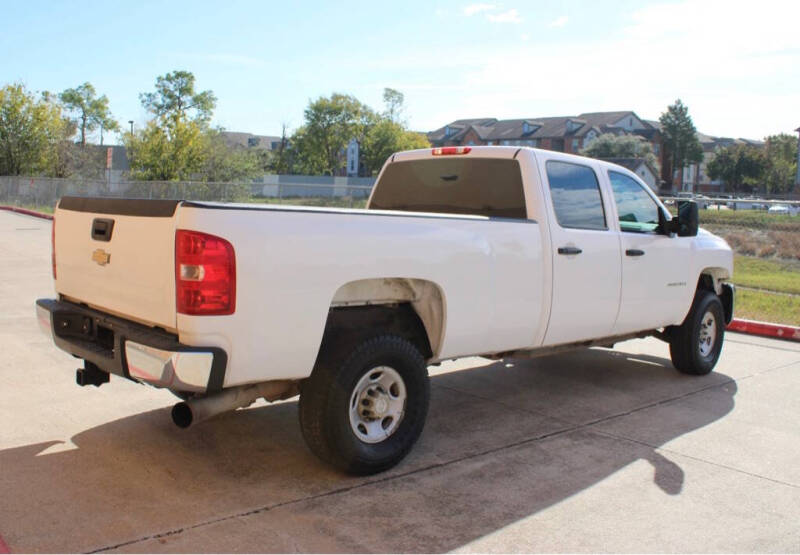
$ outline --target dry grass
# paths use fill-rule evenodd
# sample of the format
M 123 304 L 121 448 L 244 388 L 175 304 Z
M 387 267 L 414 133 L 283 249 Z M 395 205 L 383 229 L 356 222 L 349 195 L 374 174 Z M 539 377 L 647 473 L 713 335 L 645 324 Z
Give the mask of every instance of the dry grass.
M 800 232 L 770 231 L 755 229 L 748 230 L 710 225 L 706 228 L 711 232 L 723 237 L 737 254 L 765 258 L 770 258 L 774 257 L 791 260 L 800 260 Z

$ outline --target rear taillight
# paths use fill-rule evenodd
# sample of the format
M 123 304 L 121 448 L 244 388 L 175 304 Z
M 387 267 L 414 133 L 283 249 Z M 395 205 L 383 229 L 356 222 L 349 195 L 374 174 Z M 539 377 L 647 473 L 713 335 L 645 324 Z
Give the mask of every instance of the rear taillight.
M 55 219 L 53 219 L 51 229 L 51 260 L 53 279 L 55 280 L 57 276 L 56 265 L 55 237 Z
M 468 146 L 464 147 L 448 147 L 432 148 L 432 155 L 457 155 L 468 154 L 472 149 Z
M 225 239 L 196 231 L 176 230 L 176 239 L 175 271 L 176 275 L 176 298 L 177 312 L 190 315 L 222 315 L 233 314 L 235 310 L 235 290 L 236 282 L 235 253 L 232 245 Z

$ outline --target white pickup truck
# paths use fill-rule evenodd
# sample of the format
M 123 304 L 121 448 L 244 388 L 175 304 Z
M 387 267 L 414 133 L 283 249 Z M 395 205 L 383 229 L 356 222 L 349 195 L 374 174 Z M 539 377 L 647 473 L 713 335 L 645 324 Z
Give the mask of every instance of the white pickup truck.
M 350 473 L 376 473 L 395 465 L 408 453 L 423 429 L 429 402 L 428 364 L 475 355 L 493 358 L 536 356 L 653 335 L 669 343 L 672 362 L 682 373 L 710 373 L 720 355 L 725 325 L 733 315 L 732 252 L 723 240 L 697 227 L 697 205 L 684 202 L 674 219 L 648 187 L 626 169 L 601 161 L 536 149 L 511 147 L 446 147 L 397 153 L 385 163 L 365 209 L 309 208 L 164 200 L 62 198 L 54 214 L 53 269 L 57 298 L 37 300 L 37 318 L 58 347 L 86 362 L 76 373 L 79 385 L 102 385 L 112 374 L 172 391 L 185 400 L 171 411 L 175 423 L 183 427 L 223 411 L 247 406 L 260 397 L 273 401 L 299 395 L 299 420 L 307 444 L 320 458 Z

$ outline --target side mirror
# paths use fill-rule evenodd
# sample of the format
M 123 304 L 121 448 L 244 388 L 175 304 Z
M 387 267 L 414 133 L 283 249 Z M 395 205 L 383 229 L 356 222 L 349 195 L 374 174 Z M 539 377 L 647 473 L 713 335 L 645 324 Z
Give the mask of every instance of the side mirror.
M 693 201 L 677 201 L 678 216 L 668 220 L 663 211 L 659 209 L 659 221 L 658 232 L 669 235 L 674 233 L 680 236 L 696 236 L 698 231 L 699 219 L 699 213 L 697 203 Z
M 673 219 L 673 228 L 678 235 L 688 237 L 696 236 L 698 232 L 699 220 L 699 214 L 697 202 L 692 201 L 679 201 L 677 204 L 678 212 L 678 216 Z

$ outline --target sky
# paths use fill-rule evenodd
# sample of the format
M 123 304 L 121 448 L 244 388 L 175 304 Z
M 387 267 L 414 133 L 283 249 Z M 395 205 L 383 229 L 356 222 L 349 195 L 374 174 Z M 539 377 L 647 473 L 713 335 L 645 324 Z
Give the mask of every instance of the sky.
M 780 132 L 793 133 L 800 125 L 800 1 L 739 0 L 665 1 L 480 1 L 324 2 L 216 1 L 57 2 L 0 0 L 0 85 L 22 81 L 30 90 L 59 92 L 87 81 L 108 98 L 112 115 L 123 124 L 143 125 L 149 117 L 139 102 L 139 93 L 153 90 L 156 77 L 177 69 L 194 72 L 198 90 L 212 90 L 218 99 L 212 123 L 232 131 L 278 136 L 284 123 L 290 132 L 303 124 L 303 110 L 311 100 L 337 92 L 351 94 L 376 109 L 381 109 L 384 86 L 404 92 L 407 124 L 416 131 L 430 131 L 460 118 L 491 117 L 502 119 L 576 115 L 582 112 L 632 110 L 645 119 L 656 119 L 678 97 L 688 106 L 698 130 L 709 135 L 758 139 Z

